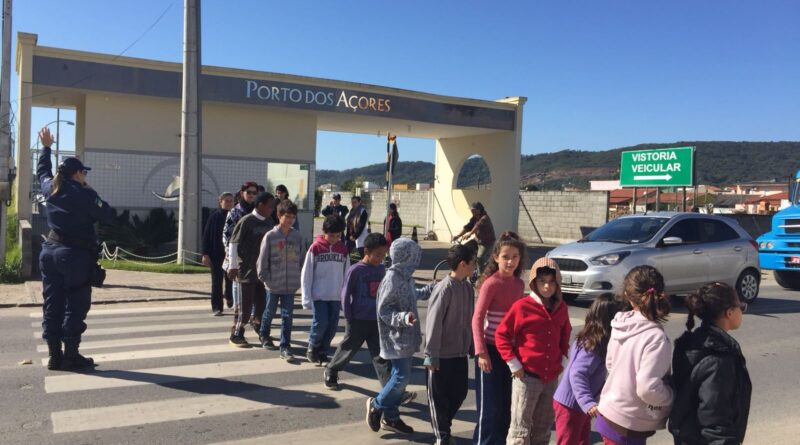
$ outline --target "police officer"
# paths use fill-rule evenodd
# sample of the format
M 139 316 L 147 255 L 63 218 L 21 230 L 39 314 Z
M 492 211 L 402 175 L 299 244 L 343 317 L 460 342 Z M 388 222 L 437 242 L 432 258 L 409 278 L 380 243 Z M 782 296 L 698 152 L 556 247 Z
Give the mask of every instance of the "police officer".
M 45 209 L 50 231 L 43 245 L 39 260 L 43 287 L 43 337 L 48 344 L 49 354 L 48 369 L 72 369 L 94 366 L 93 360 L 79 354 L 78 349 L 82 334 L 86 328 L 84 321 L 91 304 L 91 282 L 96 269 L 98 242 L 94 226 L 97 221 L 110 221 L 113 217 L 113 211 L 86 182 L 89 167 L 84 166 L 79 159 L 72 157 L 64 159 L 58 166 L 56 176 L 52 175 L 51 148 L 54 139 L 46 126 L 38 134 L 43 147 L 37 166 L 37 173 L 46 202 Z M 64 345 L 63 353 L 61 347 L 62 340 Z

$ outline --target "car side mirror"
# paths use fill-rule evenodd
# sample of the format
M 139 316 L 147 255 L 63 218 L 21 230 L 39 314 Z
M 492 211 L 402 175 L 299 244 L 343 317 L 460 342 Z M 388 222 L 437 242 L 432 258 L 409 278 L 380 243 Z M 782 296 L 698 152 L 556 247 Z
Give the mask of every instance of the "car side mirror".
M 662 244 L 666 246 L 682 244 L 683 242 L 682 238 L 673 236 L 671 237 L 666 237 L 662 240 Z

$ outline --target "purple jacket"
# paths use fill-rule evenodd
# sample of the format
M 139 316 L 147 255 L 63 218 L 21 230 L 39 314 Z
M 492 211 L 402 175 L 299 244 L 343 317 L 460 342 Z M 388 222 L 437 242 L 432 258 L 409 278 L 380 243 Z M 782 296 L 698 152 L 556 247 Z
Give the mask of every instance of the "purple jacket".
M 585 413 L 594 406 L 598 404 L 598 400 L 606 379 L 607 372 L 604 363 L 605 357 L 599 355 L 594 352 L 588 352 L 584 349 L 577 346 L 577 342 L 574 341 L 570 349 L 570 360 L 554 395 L 554 400 L 572 409 L 581 411 Z
M 385 268 L 383 264 L 377 266 L 373 266 L 366 264 L 362 260 L 350 267 L 345 276 L 341 299 L 344 315 L 347 320 L 377 321 L 377 310 L 376 305 L 378 288 L 385 274 Z

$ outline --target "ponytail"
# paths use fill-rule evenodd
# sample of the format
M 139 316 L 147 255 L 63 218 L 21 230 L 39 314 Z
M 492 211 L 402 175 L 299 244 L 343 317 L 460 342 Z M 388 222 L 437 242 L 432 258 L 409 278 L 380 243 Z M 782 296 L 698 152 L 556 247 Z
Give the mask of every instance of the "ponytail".
M 51 181 L 51 196 L 57 195 L 59 192 L 65 181 L 64 174 L 59 170 Z
M 488 278 L 499 270 L 499 265 L 496 260 L 499 255 L 502 248 L 506 246 L 510 246 L 518 249 L 520 256 L 520 260 L 518 265 L 513 274 L 519 278 L 524 268 L 527 248 L 525 244 L 520 238 L 518 234 L 512 231 L 507 231 L 502 233 L 497 242 L 495 243 L 489 260 L 484 268 L 478 283 L 478 289 Z
M 717 320 L 729 309 L 738 305 L 739 299 L 734 289 L 728 285 L 723 283 L 710 283 L 701 287 L 697 291 L 686 298 L 686 306 L 688 310 L 688 318 L 686 323 L 687 329 L 691 331 L 695 325 L 694 317 L 697 316 L 705 324 L 713 323 Z

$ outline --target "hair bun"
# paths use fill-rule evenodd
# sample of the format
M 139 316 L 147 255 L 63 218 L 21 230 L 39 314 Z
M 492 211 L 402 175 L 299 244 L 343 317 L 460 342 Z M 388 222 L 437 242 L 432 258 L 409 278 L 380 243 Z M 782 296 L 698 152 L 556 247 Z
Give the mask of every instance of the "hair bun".
M 499 240 L 501 241 L 513 239 L 514 240 L 520 241 L 520 237 L 516 232 L 510 231 L 505 231 L 500 235 Z
M 699 294 L 695 293 L 687 296 L 685 300 L 685 303 L 690 313 L 701 318 L 706 310 L 706 306 L 705 302 Z

